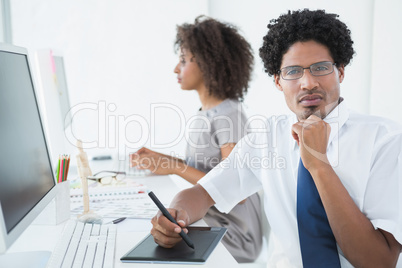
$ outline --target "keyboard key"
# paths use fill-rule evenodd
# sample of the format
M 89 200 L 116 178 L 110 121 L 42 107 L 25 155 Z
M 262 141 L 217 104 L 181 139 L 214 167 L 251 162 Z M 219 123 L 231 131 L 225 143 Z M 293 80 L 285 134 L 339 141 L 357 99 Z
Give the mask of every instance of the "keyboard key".
M 101 225 L 99 224 L 94 224 L 92 227 L 91 237 L 92 236 L 99 236 L 100 228 Z
M 106 241 L 99 241 L 96 249 L 95 260 L 93 266 L 94 267 L 103 267 L 104 255 L 105 255 Z
M 97 243 L 95 242 L 89 242 L 87 247 L 87 251 L 86 252 L 84 261 L 83 268 L 92 268 L 95 256 L 96 249 L 97 247 Z
M 104 262 L 104 268 L 109 267 L 113 267 L 114 262 L 115 248 L 115 243 L 117 230 L 117 226 L 113 225 L 109 225 L 108 231 L 108 235 L 106 245 L 105 255 Z
M 85 240 L 81 240 L 79 244 L 78 248 L 75 255 L 74 261 L 72 267 L 75 268 L 81 268 L 83 264 L 85 256 L 87 250 L 87 246 L 88 242 Z

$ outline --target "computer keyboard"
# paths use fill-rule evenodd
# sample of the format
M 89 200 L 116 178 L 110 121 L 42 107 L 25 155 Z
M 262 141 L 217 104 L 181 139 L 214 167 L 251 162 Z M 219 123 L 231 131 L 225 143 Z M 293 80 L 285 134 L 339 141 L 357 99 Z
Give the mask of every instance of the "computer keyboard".
M 84 223 L 74 220 L 68 220 L 63 231 L 62 236 L 58 242 L 47 265 L 48 268 L 61 267 L 77 267 L 88 268 L 86 267 L 101 268 L 114 267 L 115 244 L 116 236 L 116 226 L 112 224 L 104 224 L 106 225 Z

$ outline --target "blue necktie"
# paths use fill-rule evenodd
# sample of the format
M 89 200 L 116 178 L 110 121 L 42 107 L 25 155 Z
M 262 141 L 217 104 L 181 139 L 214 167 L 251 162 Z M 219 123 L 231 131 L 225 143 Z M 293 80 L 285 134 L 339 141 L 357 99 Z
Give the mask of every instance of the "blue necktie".
M 302 257 L 303 267 L 307 268 L 312 267 L 340 267 L 340 262 L 336 245 L 336 241 L 329 224 L 328 219 L 315 184 L 311 175 L 309 172 L 304 166 L 301 159 L 300 160 L 298 171 L 297 196 L 297 214 L 299 237 Z

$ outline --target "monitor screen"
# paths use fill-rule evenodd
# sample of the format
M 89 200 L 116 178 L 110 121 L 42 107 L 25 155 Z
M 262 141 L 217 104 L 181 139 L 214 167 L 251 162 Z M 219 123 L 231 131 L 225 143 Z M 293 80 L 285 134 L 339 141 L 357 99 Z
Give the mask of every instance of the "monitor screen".
M 3 238 L 16 230 L 22 232 L 26 226 L 17 228 L 20 223 L 31 224 L 23 221 L 29 214 L 31 222 L 42 209 L 35 208 L 40 204 L 44 208 L 47 204 L 41 204 L 42 200 L 54 189 L 55 183 L 42 123 L 37 103 L 27 56 L 25 49 L 21 50 L 25 53 L 12 52 L 15 49 L 4 49 L 0 45 L 0 146 L 1 150 L 0 159 L 0 199 L 2 214 L 0 218 L 0 227 L 6 230 L 6 234 L 2 233 Z M 35 211 L 36 215 L 30 215 L 31 211 Z M 19 233 L 12 238 L 18 237 Z

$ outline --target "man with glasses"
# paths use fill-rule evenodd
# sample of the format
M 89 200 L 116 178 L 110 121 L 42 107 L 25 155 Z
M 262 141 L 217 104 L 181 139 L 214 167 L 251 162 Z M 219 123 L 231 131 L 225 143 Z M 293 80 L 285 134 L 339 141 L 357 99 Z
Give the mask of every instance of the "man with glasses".
M 354 54 L 350 32 L 346 25 L 337 19 L 337 15 L 316 11 L 303 10 L 287 13 L 270 22 L 260 53 L 267 73 L 274 78 L 276 87 L 283 92 L 287 105 L 295 115 L 287 117 L 273 117 L 269 119 L 266 133 L 252 133 L 241 140 L 228 158 L 199 181 L 197 185 L 178 194 L 172 202 L 170 211 L 179 223 L 180 227 L 184 227 L 202 217 L 209 207 L 214 205 L 223 212 L 229 212 L 234 205 L 251 194 L 263 189 L 265 213 L 271 228 L 270 245 L 274 249 L 268 261 L 268 267 L 402 267 L 402 260 L 397 264 L 402 247 L 402 126 L 386 119 L 358 114 L 348 109 L 344 100 L 340 96 L 340 85 L 344 78 L 346 68 Z M 180 241 L 179 228 L 159 213 L 152 220 L 153 228 L 151 232 L 157 244 L 170 248 Z M 279 166 L 263 166 L 273 155 L 284 160 Z

